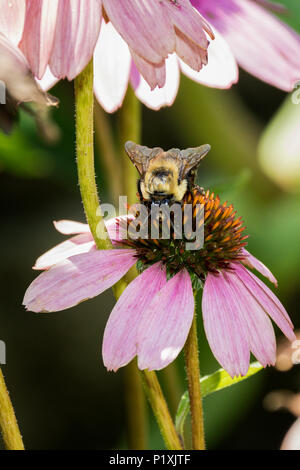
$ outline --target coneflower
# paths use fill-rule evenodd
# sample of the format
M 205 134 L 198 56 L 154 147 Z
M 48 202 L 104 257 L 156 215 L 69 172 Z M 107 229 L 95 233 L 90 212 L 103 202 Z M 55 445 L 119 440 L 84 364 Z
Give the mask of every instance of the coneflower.
M 97 295 L 110 287 L 136 263 L 141 273 L 127 287 L 113 309 L 105 329 L 103 343 L 103 360 L 108 370 L 115 370 L 125 365 L 137 356 L 139 369 L 162 369 L 174 360 L 184 346 L 193 319 L 194 309 L 194 289 L 203 287 L 202 305 L 204 326 L 210 346 L 216 358 L 231 376 L 247 374 L 251 351 L 263 366 L 274 364 L 276 357 L 276 341 L 270 317 L 290 340 L 294 339 L 293 326 L 286 311 L 272 291 L 245 266 L 256 269 L 276 285 L 276 280 L 268 268 L 245 250 L 246 237 L 242 220 L 236 215 L 232 205 L 220 204 L 219 197 L 196 188 L 186 194 L 181 206 L 183 231 L 190 222 L 195 229 L 196 223 L 204 227 L 203 245 L 200 249 L 188 250 L 185 244 L 191 241 L 189 235 L 177 240 L 171 225 L 171 239 L 132 238 L 130 228 L 136 219 L 113 219 L 109 224 L 110 229 L 121 228 L 113 250 L 97 251 L 87 226 L 65 221 L 56 226 L 65 233 L 78 233 L 68 241 L 68 246 L 61 244 L 39 259 L 36 269 L 49 268 L 29 285 L 23 301 L 27 309 L 37 312 L 48 312 L 66 309 Z M 190 221 L 184 217 L 185 209 L 189 204 L 192 208 Z M 198 221 L 196 214 L 203 207 L 203 216 Z M 124 232 L 127 227 L 126 237 L 120 238 L 120 232 Z M 80 233 L 84 234 L 83 240 L 79 240 Z

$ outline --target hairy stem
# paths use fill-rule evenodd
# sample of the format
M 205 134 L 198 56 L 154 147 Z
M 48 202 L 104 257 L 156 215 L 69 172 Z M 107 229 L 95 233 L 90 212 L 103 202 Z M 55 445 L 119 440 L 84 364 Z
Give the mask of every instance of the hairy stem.
M 98 249 L 111 249 L 112 245 L 107 233 L 103 219 L 99 209 L 100 205 L 96 183 L 94 161 L 94 120 L 93 115 L 94 107 L 93 84 L 93 62 L 91 61 L 81 73 L 75 78 L 75 95 L 76 117 L 76 137 L 78 177 L 81 195 L 86 217 L 88 223 Z M 119 297 L 128 284 L 122 279 L 114 286 L 114 294 Z
M 205 450 L 204 424 L 203 419 L 203 412 L 200 379 L 200 371 L 198 351 L 197 325 L 196 318 L 196 306 L 195 308 L 195 312 L 192 324 L 184 349 L 186 366 L 186 370 L 188 381 L 189 396 L 192 421 L 192 434 L 193 450 Z
M 163 438 L 167 449 L 172 450 L 182 450 L 182 445 L 176 430 L 166 402 L 164 397 L 158 380 L 156 375 L 154 371 L 143 370 L 142 374 L 145 391 L 157 421 Z
M 5 382 L 2 372 L 0 368 L 0 427 L 4 443 L 7 450 L 24 450 L 24 446 L 19 428 L 14 411 Z

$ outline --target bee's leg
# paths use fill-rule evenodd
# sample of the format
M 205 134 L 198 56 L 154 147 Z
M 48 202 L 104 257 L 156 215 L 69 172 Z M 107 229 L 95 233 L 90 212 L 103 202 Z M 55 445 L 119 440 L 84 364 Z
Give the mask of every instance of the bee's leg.
M 143 202 L 143 197 L 141 189 L 141 179 L 138 179 L 137 184 L 137 188 L 138 192 L 137 194 L 141 202 L 142 200 Z
M 205 195 L 205 189 L 204 188 L 197 185 L 193 188 L 196 189 L 200 192 L 201 192 L 202 195 Z

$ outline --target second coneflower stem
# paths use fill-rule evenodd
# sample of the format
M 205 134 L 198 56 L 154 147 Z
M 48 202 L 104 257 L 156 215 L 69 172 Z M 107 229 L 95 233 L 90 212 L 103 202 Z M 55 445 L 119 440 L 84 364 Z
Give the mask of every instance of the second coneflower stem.
M 19 428 L 14 411 L 2 372 L 0 368 L 0 428 L 4 444 L 7 450 L 24 450 L 24 446 Z
M 194 450 L 205 450 L 205 440 L 204 429 L 203 410 L 200 380 L 200 369 L 198 347 L 197 325 L 196 316 L 196 305 L 192 324 L 184 349 L 187 376 L 188 380 L 188 384 L 190 404 L 192 427 L 192 441 Z
M 181 450 L 184 449 L 177 433 L 160 385 L 156 375 L 154 371 L 145 370 L 140 373 L 142 374 L 145 391 L 160 429 L 163 439 L 168 450 Z

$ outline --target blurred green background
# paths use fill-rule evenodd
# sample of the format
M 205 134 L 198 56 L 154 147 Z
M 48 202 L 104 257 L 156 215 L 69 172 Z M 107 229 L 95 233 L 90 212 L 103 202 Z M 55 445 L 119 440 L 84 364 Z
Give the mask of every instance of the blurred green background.
M 54 228 L 51 221 L 63 218 L 85 221 L 76 177 L 73 85 L 62 81 L 51 92 L 60 98 L 60 108 L 51 112 L 53 123 L 60 130 L 57 143 L 46 143 L 32 116 L 22 111 L 10 137 L 0 133 L 1 264 L 0 269 L 0 337 L 7 345 L 7 364 L 2 367 L 15 408 L 26 447 L 33 449 L 104 449 L 126 447 L 124 397 L 122 385 L 122 371 L 108 374 L 102 364 L 101 345 L 105 324 L 114 303 L 112 292 L 107 292 L 70 310 L 53 314 L 36 314 L 25 311 L 21 305 L 25 290 L 37 274 L 30 269 L 38 256 L 64 239 Z M 155 113 L 143 107 L 143 145 L 186 148 L 210 142 L 212 150 L 201 166 L 197 177 L 200 185 L 218 192 L 222 200 L 230 200 L 243 218 L 250 235 L 248 249 L 272 269 L 279 282 L 277 294 L 286 307 L 295 325 L 300 328 L 299 304 L 300 300 L 300 171 L 290 180 L 281 183 L 281 168 L 277 171 L 272 162 L 273 149 L 266 137 L 273 129 L 269 126 L 287 106 L 292 109 L 284 114 L 284 123 L 292 112 L 298 114 L 299 133 L 294 137 L 300 139 L 300 105 L 290 105 L 291 97 L 261 82 L 241 71 L 239 84 L 228 91 L 207 89 L 183 77 L 174 106 Z M 282 388 L 297 391 L 300 387 L 299 365 L 284 374 L 271 368 L 241 384 L 205 399 L 205 413 L 208 447 L 212 449 L 276 449 L 294 418 L 287 412 L 271 413 L 264 408 L 263 399 L 269 391 Z M 204 376 L 219 368 L 207 345 L 199 314 L 201 371 Z M 112 202 L 102 153 L 96 147 L 97 181 L 102 202 Z M 151 417 L 149 427 L 151 448 L 164 448 L 156 424 Z M 284 129 L 279 120 L 269 138 L 270 143 L 284 138 Z M 176 362 L 181 392 L 186 388 L 181 354 Z M 117 143 L 118 113 L 108 117 Z M 265 161 L 270 164 L 273 172 L 268 172 Z M 294 26 L 298 23 L 293 15 L 290 19 Z M 291 0 L 286 4 L 297 5 Z

